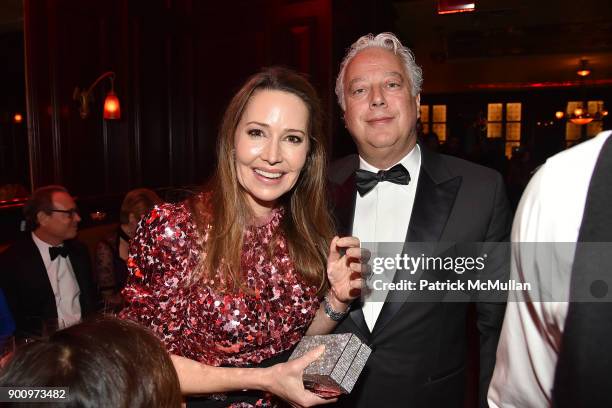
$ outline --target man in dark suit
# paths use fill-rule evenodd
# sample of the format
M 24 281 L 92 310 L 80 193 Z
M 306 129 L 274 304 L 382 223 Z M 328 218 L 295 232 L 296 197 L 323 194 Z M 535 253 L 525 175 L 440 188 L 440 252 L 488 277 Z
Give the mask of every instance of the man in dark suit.
M 340 234 L 357 236 L 363 242 L 399 242 L 406 254 L 411 243 L 465 243 L 506 241 L 510 230 L 511 214 L 501 176 L 494 171 L 460 159 L 431 152 L 418 144 L 416 126 L 419 113 L 422 74 L 411 53 L 391 32 L 363 37 L 353 44 L 342 63 L 336 86 L 336 93 L 344 113 L 344 121 L 357 146 L 359 155 L 342 159 L 333 166 L 330 178 L 335 216 Z M 336 332 L 354 332 L 374 349 L 365 369 L 351 394 L 339 400 L 344 406 L 371 407 L 405 406 L 414 407 L 463 407 L 465 400 L 468 303 L 444 302 L 437 300 L 415 301 L 404 291 L 389 291 L 384 302 L 363 296 L 338 326 Z M 495 360 L 495 353 L 504 312 L 504 303 L 479 303 L 475 305 L 480 339 L 480 367 L 479 394 L 480 406 L 486 406 L 486 394 Z
M 64 187 L 51 185 L 36 190 L 24 207 L 24 214 L 29 232 L 0 255 L 0 282 L 16 324 L 16 335 L 21 337 L 38 336 L 45 332 L 75 324 L 96 308 L 95 292 L 92 284 L 90 258 L 84 245 L 74 240 L 80 218 L 74 201 Z

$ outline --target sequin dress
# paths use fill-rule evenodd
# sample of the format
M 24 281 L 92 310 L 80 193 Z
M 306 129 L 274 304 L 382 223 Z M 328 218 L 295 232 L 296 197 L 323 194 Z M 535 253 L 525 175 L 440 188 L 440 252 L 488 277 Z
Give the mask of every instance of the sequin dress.
M 316 286 L 308 285 L 295 270 L 280 225 L 284 213 L 284 209 L 275 209 L 270 219 L 265 225 L 245 229 L 241 264 L 252 293 L 221 293 L 212 288 L 212 281 L 204 281 L 190 287 L 185 286 L 200 257 L 199 239 L 208 240 L 209 223 L 203 235 L 198 234 L 190 209 L 186 203 L 156 206 L 142 221 L 130 248 L 128 284 L 122 292 L 128 304 L 119 316 L 139 322 L 150 329 L 163 341 L 169 352 L 213 366 L 246 366 L 258 363 L 293 347 L 303 336 L 314 317 L 319 305 Z M 209 208 L 209 196 L 201 195 L 205 208 Z M 272 239 L 276 241 L 271 252 L 268 246 Z

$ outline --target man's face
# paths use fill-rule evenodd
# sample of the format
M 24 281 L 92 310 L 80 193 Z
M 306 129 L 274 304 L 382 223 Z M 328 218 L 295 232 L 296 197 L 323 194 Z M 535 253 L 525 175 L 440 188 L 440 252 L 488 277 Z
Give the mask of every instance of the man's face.
M 76 210 L 76 206 L 74 201 L 70 195 L 64 192 L 55 192 L 52 196 L 53 210 L 49 215 L 41 211 L 37 214 L 39 225 L 38 230 L 60 242 L 76 237 L 78 223 L 81 219 L 79 215 L 74 212 L 70 212 L 70 210 Z
M 411 150 L 416 142 L 416 126 L 420 103 L 420 95 L 412 96 L 410 92 L 411 86 L 410 80 L 399 58 L 390 51 L 375 46 L 359 52 L 350 62 L 346 69 L 344 80 L 344 97 L 346 109 L 344 115 L 346 126 L 356 142 L 360 154 L 365 160 L 378 167 L 387 167 L 396 163 Z

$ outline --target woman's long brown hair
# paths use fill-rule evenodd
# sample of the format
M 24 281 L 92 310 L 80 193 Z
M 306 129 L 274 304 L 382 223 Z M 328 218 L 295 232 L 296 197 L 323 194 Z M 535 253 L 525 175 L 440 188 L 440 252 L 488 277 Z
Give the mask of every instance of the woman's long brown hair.
M 296 95 L 305 103 L 309 112 L 308 130 L 309 146 L 306 162 L 294 187 L 278 200 L 280 205 L 285 207 L 285 214 L 281 227 L 287 242 L 290 255 L 296 269 L 308 284 L 318 285 L 320 295 L 327 288 L 326 269 L 329 243 L 333 233 L 332 223 L 327 204 L 326 191 L 326 150 L 327 142 L 323 131 L 321 106 L 315 90 L 305 78 L 289 69 L 272 67 L 252 76 L 232 99 L 224 115 L 218 136 L 216 173 L 212 183 L 212 217 L 199 196 L 191 200 L 192 212 L 201 236 L 208 235 L 204 241 L 198 266 L 192 274 L 192 283 L 203 279 L 226 282 L 222 290 L 234 291 L 241 289 L 250 292 L 246 287 L 244 276 L 241 270 L 241 257 L 244 229 L 252 223 L 254 217 L 244 192 L 237 179 L 234 157 L 234 139 L 236 130 L 246 106 L 255 92 L 263 90 L 278 90 Z

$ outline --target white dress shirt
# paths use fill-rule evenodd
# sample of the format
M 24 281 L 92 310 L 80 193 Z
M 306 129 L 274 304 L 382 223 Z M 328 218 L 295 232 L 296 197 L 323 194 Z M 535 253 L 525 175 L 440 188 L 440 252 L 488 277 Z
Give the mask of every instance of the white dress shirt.
M 51 260 L 49 249 L 52 245 L 45 242 L 32 233 L 32 238 L 40 252 L 55 298 L 58 320 L 58 328 L 61 329 L 77 323 L 81 320 L 81 310 L 79 298 L 80 293 L 80 289 L 74 273 L 73 268 L 68 257 L 57 256 L 54 260 Z
M 362 243 L 376 244 L 381 243 L 401 243 L 405 241 L 413 207 L 421 161 L 420 146 L 416 145 L 399 163 L 407 169 L 410 175 L 410 181 L 408 185 L 400 185 L 389 182 L 380 182 L 371 190 L 363 196 L 357 195 L 352 233 L 352 235 L 358 237 Z M 365 320 L 371 332 L 385 302 L 379 301 L 384 297 L 379 290 L 376 296 L 377 301 L 369 300 L 370 296 L 364 295 L 363 311 Z M 389 170 L 376 168 L 360 157 L 360 169 L 376 173 L 380 170 Z M 386 278 L 393 280 L 392 276 Z
M 551 406 L 551 393 L 568 305 L 564 300 L 569 298 L 571 273 L 574 256 L 571 245 L 544 246 L 542 253 L 532 244 L 523 244 L 527 251 L 517 251 L 517 246 L 513 245 L 511 268 L 512 279 L 525 279 L 532 282 L 552 282 L 552 299 L 556 302 L 542 302 L 534 301 L 520 291 L 511 291 L 498 347 L 496 364 L 488 393 L 488 402 L 491 407 L 517 408 L 546 407 Z M 590 180 L 602 146 L 611 132 L 607 131 L 590 140 L 549 158 L 533 177 L 523 195 L 513 223 L 512 243 L 565 243 L 577 241 L 583 215 Z

